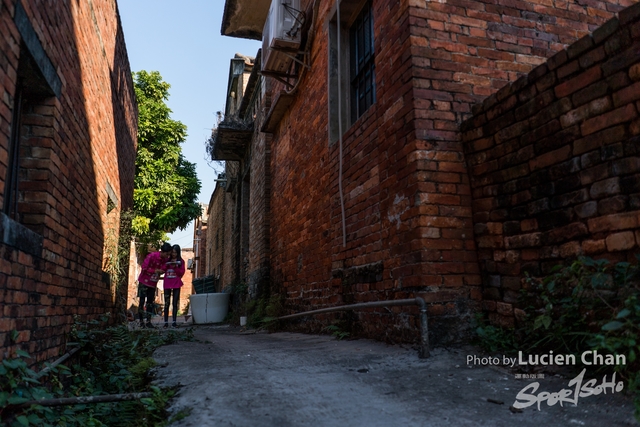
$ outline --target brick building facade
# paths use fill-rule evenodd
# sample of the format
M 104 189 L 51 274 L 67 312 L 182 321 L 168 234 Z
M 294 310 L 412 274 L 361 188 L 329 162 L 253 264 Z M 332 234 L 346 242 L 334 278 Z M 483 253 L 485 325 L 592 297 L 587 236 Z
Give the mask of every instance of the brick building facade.
M 182 279 L 183 283 L 183 287 L 181 289 L 180 297 L 179 310 L 186 314 L 187 305 L 189 304 L 189 296 L 194 293 L 193 290 L 193 276 L 191 270 L 187 268 L 184 275 Z M 187 265 L 188 266 L 190 262 L 193 262 L 194 254 L 193 248 L 182 248 L 182 257 Z
M 225 161 L 225 173 L 221 175 L 211 196 L 208 235 L 208 262 L 207 275 L 218 276 L 220 289 L 235 283 L 248 283 L 250 295 L 255 296 L 269 284 L 269 181 L 268 152 L 265 148 L 269 136 L 259 131 L 259 121 L 265 118 L 257 113 L 257 109 L 262 108 L 262 82 L 259 76 L 260 59 L 237 54 L 230 62 L 229 80 L 224 119 L 214 131 L 213 144 L 210 151 L 214 158 Z
M 220 284 L 225 282 L 231 268 L 230 265 L 231 257 L 227 256 L 226 245 L 229 241 L 225 234 L 226 226 L 226 218 L 229 214 L 231 207 L 231 197 L 229 193 L 225 191 L 227 182 L 225 172 L 218 175 L 218 181 L 212 194 L 208 207 L 208 218 L 211 225 L 207 229 L 206 272 L 207 276 L 214 276 L 216 280 L 216 291 L 221 291 Z
M 132 79 L 116 2 L 104 0 L 85 2 L 44 2 L 36 0 L 2 0 L 0 5 L 0 77 L 2 96 L 0 103 L 0 220 L 0 337 L 6 358 L 17 345 L 32 354 L 36 361 L 50 359 L 64 350 L 65 341 L 76 314 L 82 320 L 93 319 L 115 308 L 116 286 L 110 274 L 109 256 L 117 251 L 120 213 L 132 207 L 137 125 L 137 112 Z M 18 331 L 17 339 L 12 339 L 13 331 Z
M 508 324 L 514 313 L 510 301 L 522 271 L 517 262 L 501 260 L 531 257 L 534 250 L 557 252 L 557 256 L 540 256 L 540 260 L 555 261 L 582 253 L 598 254 L 637 249 L 634 190 L 620 190 L 620 182 L 632 182 L 639 170 L 633 150 L 615 146 L 634 132 L 635 98 L 615 101 L 612 97 L 633 77 L 623 78 L 637 45 L 631 18 L 614 18 L 629 2 L 545 2 L 449 0 L 445 2 L 372 0 L 368 2 L 343 0 L 338 2 L 301 1 L 305 16 L 298 58 L 284 73 L 262 68 L 262 76 L 244 92 L 246 108 L 234 116 L 249 128 L 240 129 L 227 118 L 219 126 L 214 156 L 250 173 L 243 181 L 249 184 L 248 283 L 283 294 L 286 306 L 291 312 L 365 301 L 423 297 L 429 305 L 431 339 L 437 343 L 457 339 L 465 333 L 471 315 L 481 308 L 483 297 L 493 319 Z M 382 339 L 412 339 L 415 335 L 415 318 L 409 310 L 364 310 L 342 317 L 355 334 Z M 600 167 L 554 193 L 529 195 L 526 178 L 540 170 L 552 170 L 557 155 L 566 170 L 577 171 L 576 162 L 585 162 L 582 168 Z M 243 14 L 243 0 L 226 0 L 222 34 L 260 39 L 270 1 L 260 17 L 255 3 L 251 14 Z M 564 145 L 566 141 L 549 138 L 545 150 L 536 146 L 537 139 L 569 134 L 590 147 L 582 151 Z M 536 233 L 551 235 L 554 227 L 570 234 L 551 242 L 517 245 Z M 567 100 L 574 92 L 597 83 L 600 99 Z M 618 132 L 602 151 L 588 135 L 607 129 Z M 318 330 L 334 317 L 304 319 L 294 325 L 301 330 Z M 592 65 L 610 60 L 621 66 L 609 73 Z M 620 21 L 622 35 L 603 41 Z M 584 245 L 599 245 L 599 251 L 587 252 Z M 610 199 L 596 216 L 599 200 Z M 599 220 L 618 224 L 598 228 Z M 515 253 L 506 250 L 520 247 L 532 250 Z M 540 223 L 539 212 L 552 222 Z M 526 204 L 548 206 L 538 211 Z M 621 16 L 635 16 L 635 7 Z M 262 283 L 252 277 L 268 277 Z M 588 101 L 598 105 L 582 107 Z

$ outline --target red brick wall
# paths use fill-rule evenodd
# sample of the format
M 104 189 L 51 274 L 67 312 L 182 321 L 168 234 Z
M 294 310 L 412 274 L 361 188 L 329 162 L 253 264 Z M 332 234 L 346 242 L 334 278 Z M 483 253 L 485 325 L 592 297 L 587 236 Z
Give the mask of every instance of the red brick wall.
M 193 290 L 193 284 L 192 286 L 193 277 L 192 273 L 190 269 L 186 269 L 183 278 L 183 287 L 181 288 L 179 308 L 184 313 L 186 307 L 189 302 L 189 296 L 194 293 Z M 188 260 L 194 257 L 193 248 L 182 248 L 181 255 L 185 262 L 188 263 Z
M 239 172 L 239 163 L 234 161 L 227 161 L 225 165 L 225 171 L 227 179 L 226 186 L 233 186 L 228 188 L 233 188 L 233 192 L 225 192 L 223 197 L 225 198 L 224 204 L 223 217 L 224 231 L 221 235 L 221 240 L 223 259 L 220 287 L 223 289 L 239 278 L 239 270 L 237 252 L 239 251 L 237 238 L 238 220 L 237 208 Z
M 415 183 L 413 208 L 404 213 L 414 221 L 408 232 L 413 233 L 412 246 L 401 252 L 420 251 L 421 261 L 412 266 L 412 281 L 431 291 L 422 295 L 428 302 L 442 302 L 441 307 L 432 307 L 429 314 L 461 315 L 459 300 L 480 301 L 480 280 L 475 249 L 471 204 L 471 195 L 463 148 L 460 140 L 459 123 L 470 116 L 470 107 L 544 61 L 554 53 L 595 28 L 622 7 L 615 2 L 584 5 L 569 2 L 541 3 L 513 1 L 491 2 L 455 0 L 444 2 L 412 2 L 409 11 L 414 107 L 415 147 L 405 145 L 407 163 L 416 170 L 410 180 Z M 408 272 L 408 266 L 402 265 L 403 273 Z
M 458 125 L 471 115 L 471 107 L 601 24 L 623 6 L 615 2 L 591 2 L 587 5 L 572 2 L 538 3 L 514 1 L 490 2 L 458 0 L 442 2 L 374 0 L 376 75 L 376 103 L 344 133 L 343 174 L 347 244 L 343 248 L 341 211 L 338 187 L 339 144 L 327 140 L 328 3 L 321 6 L 312 50 L 310 71 L 303 75 L 294 101 L 274 133 L 271 145 L 271 259 L 273 283 L 285 290 L 288 310 L 295 311 L 362 301 L 422 297 L 428 301 L 435 342 L 456 338 L 482 297 L 481 280 L 474 239 L 470 184 Z M 415 336 L 413 318 L 378 310 L 357 313 L 351 318 L 356 332 L 375 338 L 403 339 Z M 301 323 L 299 328 L 316 329 L 313 319 Z
M 207 267 L 205 275 L 221 275 L 222 268 L 221 267 L 225 257 L 224 249 L 224 232 L 225 228 L 224 217 L 224 212 L 226 208 L 226 193 L 224 188 L 221 183 L 217 183 L 208 206 L 207 248 Z
M 207 259 L 207 251 L 206 253 L 207 245 L 207 236 L 206 234 L 207 226 L 206 224 L 202 227 L 201 232 L 200 241 L 197 247 L 198 249 L 199 262 L 197 264 L 197 268 L 196 277 L 202 277 L 206 276 Z
M 332 197 L 337 196 L 334 179 L 337 170 L 330 158 L 327 141 L 327 89 L 326 82 L 327 54 L 326 31 L 322 30 L 317 34 L 311 55 L 311 65 L 313 72 L 306 72 L 299 87 L 299 94 L 280 123 L 272 138 L 270 158 L 271 184 L 270 240 L 271 274 L 274 283 L 286 297 L 287 307 L 292 313 L 306 309 L 338 304 L 342 301 L 338 291 L 339 285 L 331 286 L 332 241 L 340 239 L 340 234 L 334 233 L 334 213 L 332 209 Z M 272 79 L 265 79 L 272 85 L 268 93 L 276 94 L 282 88 Z M 327 3 L 320 10 L 322 18 L 326 13 Z M 336 221 L 335 229 L 339 233 L 339 229 Z
M 616 260 L 630 260 L 640 244 L 640 105 L 640 6 L 634 5 L 589 35 L 553 56 L 548 62 L 486 100 L 474 110 L 475 116 L 463 125 L 465 146 L 472 180 L 474 227 L 484 280 L 483 305 L 495 322 L 511 326 L 522 278 L 526 271 L 534 276 L 547 273 L 561 260 L 583 255 Z
M 410 20 L 412 40 L 412 54 L 416 57 L 415 64 L 423 69 L 417 77 L 433 84 L 417 86 L 430 91 L 421 96 L 425 101 L 432 101 L 443 116 L 448 112 L 459 114 L 469 112 L 468 106 L 482 97 L 488 96 L 553 55 L 586 34 L 593 31 L 620 10 L 634 2 L 628 0 L 598 1 L 583 2 L 577 1 L 528 1 L 508 0 L 488 1 L 450 0 L 443 2 L 417 0 L 410 2 Z M 431 117 L 431 119 L 449 121 L 447 117 Z M 433 126 L 434 130 L 454 130 Z M 448 101 L 453 103 L 449 108 L 445 108 Z
M 250 287 L 250 291 L 252 295 L 262 292 L 268 288 L 270 281 L 269 269 L 270 256 L 269 252 L 270 238 L 270 172 L 269 167 L 271 162 L 270 155 L 270 135 L 262 133 L 255 136 L 251 152 L 251 167 L 249 219 L 250 223 L 248 240 L 249 244 L 247 272 L 246 280 Z
M 103 259 L 117 236 L 119 212 L 132 206 L 132 197 L 137 120 L 132 79 L 115 2 L 104 0 L 85 2 L 49 2 L 34 0 L 21 0 L 30 23 L 61 84 L 60 95 L 33 106 L 23 129 L 24 135 L 30 135 L 22 144 L 29 149 L 30 175 L 22 184 L 19 208 L 22 224 L 36 232 L 42 238 L 43 248 L 29 253 L 10 242 L 0 242 L 0 342 L 5 350 L 2 357 L 7 357 L 17 345 L 28 351 L 39 361 L 55 357 L 62 351 L 75 314 L 83 321 L 114 310 L 114 290 L 103 272 Z M 0 179 L 3 201 L 8 163 L 8 151 L 21 39 L 14 20 L 16 1 L 2 0 L 0 4 L 0 57 L 0 87 L 4 94 L 0 103 Z M 108 185 L 112 188 L 117 200 L 116 208 L 107 214 Z M 20 224 L 5 218 L 2 231 L 22 229 Z M 20 333 L 15 344 L 10 338 L 13 329 Z
M 374 1 L 377 102 L 343 134 L 343 176 L 347 244 L 343 246 L 342 223 L 338 186 L 339 164 L 339 143 L 327 142 L 327 40 L 326 23 L 319 25 L 311 55 L 311 70 L 301 83 L 299 94 L 273 137 L 272 148 L 272 261 L 274 282 L 286 289 L 288 308 L 292 311 L 366 301 L 407 298 L 420 295 L 430 302 L 429 313 L 455 323 L 468 312 L 466 305 L 472 288 L 480 285 L 471 232 L 462 238 L 455 230 L 441 232 L 440 228 L 461 228 L 461 221 L 446 217 L 460 211 L 461 200 L 458 194 L 429 201 L 421 195 L 435 187 L 434 179 L 446 180 L 448 193 L 458 193 L 464 170 L 459 169 L 430 176 L 420 170 L 426 167 L 427 160 L 418 150 L 426 149 L 428 143 L 417 137 L 416 128 L 425 123 L 417 114 L 418 97 L 428 96 L 417 89 L 416 68 L 413 58 L 410 9 L 406 3 Z M 414 337 L 414 318 L 377 310 L 355 313 L 354 332 L 379 339 Z M 434 329 L 443 338 L 457 328 L 450 325 Z M 437 204 L 446 203 L 453 206 L 439 217 Z M 471 229 L 469 208 L 465 225 Z M 321 14 L 326 21 L 327 10 L 321 8 Z M 305 327 L 315 328 L 310 320 Z

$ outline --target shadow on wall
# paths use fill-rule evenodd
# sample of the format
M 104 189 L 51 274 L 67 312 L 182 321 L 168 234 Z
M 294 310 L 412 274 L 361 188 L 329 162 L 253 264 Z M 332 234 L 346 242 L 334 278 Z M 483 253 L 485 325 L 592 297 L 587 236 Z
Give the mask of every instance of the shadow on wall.
M 4 346 L 9 352 L 19 346 L 41 361 L 57 356 L 63 349 L 65 338 L 77 314 L 82 319 L 93 318 L 113 309 L 112 291 L 108 277 L 103 274 L 104 232 L 108 217 L 109 199 L 117 198 L 117 208 L 131 204 L 134 152 L 132 117 L 134 104 L 124 108 L 122 103 L 133 102 L 133 94 L 126 93 L 128 68 L 119 21 L 109 16 L 113 9 L 108 1 L 80 2 L 56 2 L 48 10 L 41 10 L 37 1 L 21 0 L 14 3 L 16 9 L 7 6 L 0 8 L 0 18 L 5 22 L 17 24 L 17 33 L 9 25 L 0 30 L 0 35 L 11 44 L 21 46 L 20 59 L 13 50 L 3 50 L 4 54 L 18 72 L 18 82 L 26 76 L 23 72 L 33 73 L 46 84 L 49 77 L 63 82 L 58 92 L 46 97 L 25 97 L 20 111 L 11 106 L 14 118 L 23 118 L 18 139 L 21 148 L 15 165 L 20 171 L 16 191 L 21 195 L 11 227 L 29 227 L 42 237 L 42 249 L 36 254 L 29 254 L 5 241 L 6 257 L 0 262 L 9 263 L 10 279 L 1 281 L 5 306 L 0 334 L 8 337 L 14 328 L 18 333 L 16 340 L 5 339 Z M 113 76 L 105 53 L 115 45 Z M 34 66 L 27 70 L 18 67 L 29 55 Z M 117 155 L 124 164 L 112 169 L 109 164 Z M 14 96 L 18 94 L 20 86 L 9 86 L 4 89 Z M 104 88 L 119 90 L 118 94 L 109 94 Z M 116 42 L 107 38 L 113 28 Z M 112 119 L 115 128 L 102 127 Z M 126 188 L 121 185 L 120 177 L 124 177 Z M 49 31 L 54 22 L 56 31 Z M 38 216 L 39 222 L 29 222 Z
M 128 290 L 131 249 L 129 227 L 131 217 L 127 214 L 133 207 L 133 197 L 135 170 L 135 161 L 126 161 L 126 159 L 135 159 L 137 143 L 137 112 L 134 87 L 121 25 L 118 25 L 115 41 L 115 46 L 110 77 L 112 109 L 114 117 L 114 131 L 118 164 L 119 184 L 119 194 L 123 197 L 120 201 L 120 212 L 126 216 L 119 219 L 122 223 L 120 229 L 125 235 L 119 236 L 118 246 L 119 268 L 116 299 L 121 302 L 116 304 L 116 311 L 123 311 L 128 304 Z M 127 98 L 129 110 L 123 104 L 123 98 Z M 120 15 L 116 5 L 116 12 Z

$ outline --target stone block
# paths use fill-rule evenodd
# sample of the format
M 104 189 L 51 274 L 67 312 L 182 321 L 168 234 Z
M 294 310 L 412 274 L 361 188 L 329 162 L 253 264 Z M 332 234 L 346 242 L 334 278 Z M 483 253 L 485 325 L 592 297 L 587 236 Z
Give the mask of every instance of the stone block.
M 617 233 L 610 235 L 605 239 L 606 243 L 607 250 L 610 252 L 625 250 L 631 249 L 636 246 L 635 234 L 631 231 L 627 231 L 625 232 Z

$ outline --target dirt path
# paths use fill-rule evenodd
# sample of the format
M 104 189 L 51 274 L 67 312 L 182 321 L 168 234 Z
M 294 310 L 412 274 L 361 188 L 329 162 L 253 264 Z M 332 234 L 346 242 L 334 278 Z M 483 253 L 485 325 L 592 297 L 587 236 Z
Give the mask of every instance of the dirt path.
M 202 341 L 175 344 L 161 348 L 154 355 L 159 364 L 156 382 L 161 385 L 183 384 L 171 407 L 173 413 L 190 406 L 192 414 L 172 426 L 278 426 L 505 426 L 580 426 L 607 427 L 636 425 L 631 402 L 619 393 L 581 398 L 578 405 L 550 406 L 543 402 L 540 412 L 534 405 L 516 414 L 509 409 L 520 389 L 535 381 L 540 381 L 540 391 L 556 391 L 568 387 L 568 379 L 548 376 L 541 380 L 518 379 L 501 367 L 483 367 L 466 365 L 467 355 L 481 355 L 474 348 L 434 349 L 430 359 L 418 359 L 416 349 L 389 346 L 367 340 L 337 341 L 333 337 L 285 333 L 267 334 L 241 334 L 238 329 L 215 326 L 199 326 L 195 337 Z

